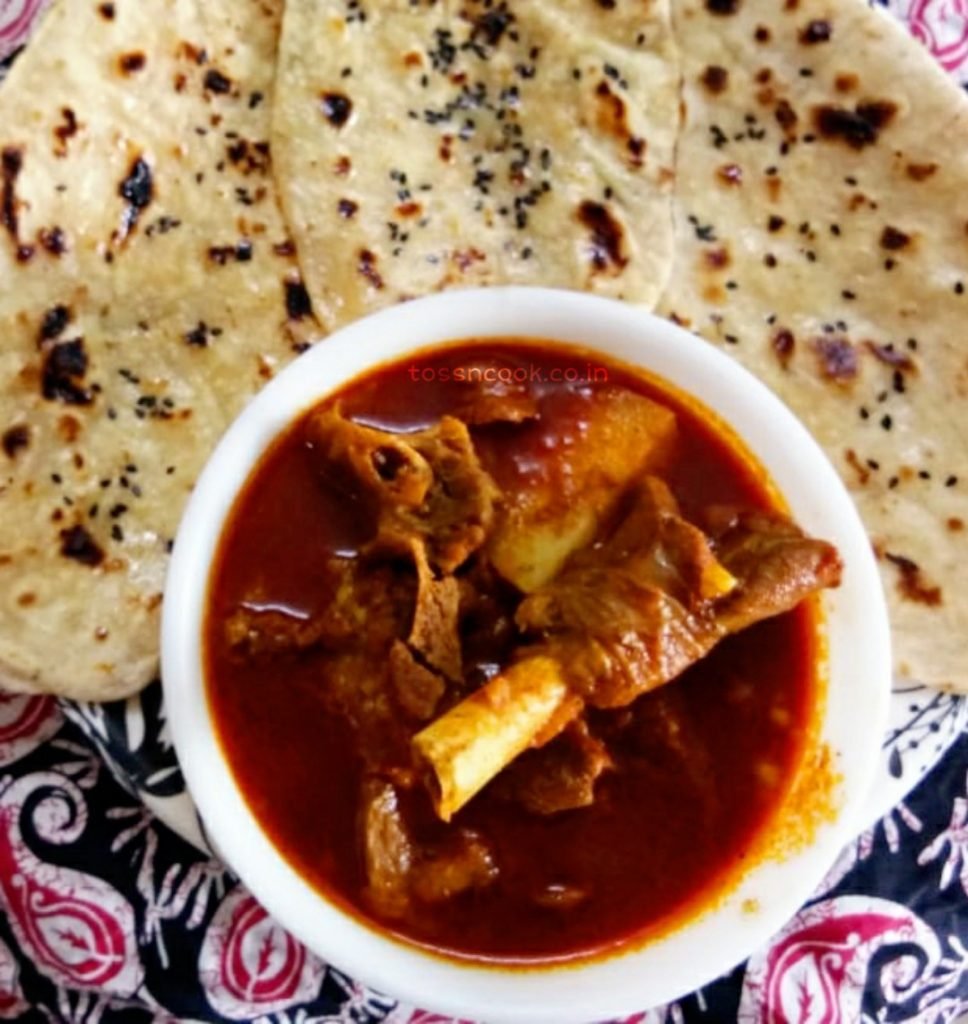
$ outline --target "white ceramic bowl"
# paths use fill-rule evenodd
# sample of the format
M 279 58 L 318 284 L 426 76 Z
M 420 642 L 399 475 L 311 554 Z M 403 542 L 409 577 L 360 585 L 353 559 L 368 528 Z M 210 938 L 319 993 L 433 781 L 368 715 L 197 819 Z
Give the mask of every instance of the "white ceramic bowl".
M 890 682 L 889 632 L 880 581 L 866 533 L 839 478 L 807 431 L 769 390 L 721 352 L 674 325 L 625 304 L 576 293 L 540 289 L 504 288 L 447 293 L 396 306 L 346 327 L 300 357 L 253 400 L 223 438 L 197 484 L 178 533 L 164 600 L 162 665 L 166 708 L 178 757 L 208 833 L 229 864 L 269 912 L 307 946 L 359 980 L 396 997 L 475 1021 L 562 1024 L 605 1019 L 672 1000 L 732 968 L 779 929 L 807 898 L 850 835 L 873 776 L 886 719 Z M 490 336 L 532 337 L 576 344 L 655 373 L 695 396 L 730 424 L 769 473 L 801 527 L 837 545 L 846 565 L 842 586 L 826 598 L 830 677 L 820 736 L 834 753 L 842 780 L 836 817 L 816 830 L 808 845 L 781 861 L 768 860 L 753 868 L 727 898 L 677 930 L 640 948 L 578 966 L 521 970 L 482 967 L 444 960 L 383 936 L 337 909 L 303 880 L 275 849 L 246 805 L 217 742 L 205 694 L 200 638 L 209 570 L 223 524 L 241 486 L 272 439 L 306 409 L 369 368 L 443 341 Z

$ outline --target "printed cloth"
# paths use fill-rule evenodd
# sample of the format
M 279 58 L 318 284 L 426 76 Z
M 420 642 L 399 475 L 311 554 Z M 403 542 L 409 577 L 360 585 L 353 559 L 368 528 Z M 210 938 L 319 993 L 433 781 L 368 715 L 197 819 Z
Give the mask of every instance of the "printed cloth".
M 160 1024 L 195 1021 L 288 1024 L 464 1024 L 374 993 L 318 960 L 277 925 L 221 863 L 205 857 L 152 816 L 146 806 L 119 784 L 82 734 L 51 698 L 0 696 L 0 949 L 0 1019 L 77 1024 Z M 812 899 L 769 944 L 730 974 L 670 1006 L 644 1011 L 615 1024 L 690 1024 L 696 1022 L 867 1024 L 946 1024 L 968 1008 L 968 737 L 963 733 L 943 759 L 907 799 L 845 849 Z

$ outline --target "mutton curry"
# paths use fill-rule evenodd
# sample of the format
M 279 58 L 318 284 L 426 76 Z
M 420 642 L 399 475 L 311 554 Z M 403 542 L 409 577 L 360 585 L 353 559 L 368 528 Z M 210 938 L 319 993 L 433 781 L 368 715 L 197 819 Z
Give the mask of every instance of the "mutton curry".
M 830 544 L 805 536 L 729 431 L 657 381 L 617 365 L 593 366 L 576 350 L 548 343 L 465 342 L 366 374 L 305 414 L 269 449 L 242 492 L 225 531 L 211 580 L 205 629 L 208 694 L 219 734 L 238 783 L 263 827 L 300 873 L 344 908 L 402 937 L 454 956 L 527 962 L 591 955 L 667 926 L 714 895 L 750 850 L 788 792 L 806 742 L 819 685 L 816 591 L 839 584 L 841 561 Z

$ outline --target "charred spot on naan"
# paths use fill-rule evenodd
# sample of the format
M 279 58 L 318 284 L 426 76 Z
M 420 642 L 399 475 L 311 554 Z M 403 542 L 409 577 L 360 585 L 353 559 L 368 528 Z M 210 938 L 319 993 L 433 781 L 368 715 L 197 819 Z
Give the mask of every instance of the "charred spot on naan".
M 742 0 L 705 0 L 706 9 L 713 15 L 724 16 L 736 14 L 740 8 Z
M 884 552 L 885 559 L 897 568 L 899 575 L 896 585 L 898 591 L 906 600 L 932 606 L 940 605 L 944 599 L 941 588 L 926 579 L 920 566 L 913 560 L 902 555 L 889 552 Z
M 0 444 L 8 458 L 12 460 L 17 457 L 19 453 L 27 448 L 30 442 L 30 431 L 28 426 L 24 424 L 17 424 L 5 430 L 0 439 Z
M 43 357 L 42 372 L 42 396 L 48 400 L 56 400 L 73 405 L 90 405 L 94 399 L 93 388 L 84 386 L 84 380 L 88 367 L 88 356 L 84 346 L 84 339 L 79 337 L 70 340 L 57 342 L 46 350 Z
M 226 95 L 232 93 L 234 84 L 231 78 L 222 71 L 214 67 L 207 70 L 203 80 L 204 90 L 208 93 L 216 95 Z M 197 58 L 197 62 L 204 63 L 204 60 Z
M 794 354 L 796 342 L 793 332 L 786 328 L 779 328 L 771 335 L 770 344 L 777 359 L 782 367 L 787 368 Z
M 717 168 L 716 173 L 717 180 L 722 184 L 728 187 L 733 187 L 741 185 L 743 180 L 743 175 L 742 168 L 737 163 L 729 163 L 721 165 Z
M 53 134 L 55 139 L 54 148 L 54 155 L 62 158 L 67 156 L 69 142 L 83 127 L 79 121 L 73 108 L 64 105 L 60 111 L 60 121 L 53 127 Z
M 42 248 L 51 256 L 60 257 L 69 250 L 67 236 L 61 227 L 55 225 L 49 228 L 41 228 L 38 233 L 38 240 Z
M 913 240 L 911 235 L 891 225 L 886 225 L 881 233 L 879 243 L 882 248 L 891 252 L 898 252 L 909 248 Z
M 576 216 L 589 233 L 586 251 L 592 267 L 592 273 L 616 276 L 622 273 L 628 262 L 628 256 L 625 250 L 625 229 L 606 204 L 590 200 L 585 200 L 578 208 Z
M 856 348 L 848 338 L 840 336 L 826 335 L 813 340 L 813 347 L 818 359 L 820 371 L 824 377 L 840 385 L 850 384 L 858 375 L 858 364 Z
M 113 241 L 123 246 L 137 227 L 143 212 L 154 198 L 154 182 L 152 168 L 142 153 L 138 154 L 131 162 L 127 176 L 118 185 L 118 193 L 125 203 L 122 213 L 120 227 L 113 237 Z
M 61 335 L 71 321 L 71 312 L 69 308 L 61 303 L 51 307 L 44 313 L 39 331 L 39 345 L 56 338 Z
M 917 373 L 917 366 L 910 351 L 905 351 L 891 342 L 879 344 L 869 340 L 865 342 L 865 349 L 880 362 L 904 373 Z
M 829 42 L 833 36 L 833 28 L 831 22 L 826 19 L 811 19 L 801 30 L 799 34 L 799 41 L 806 45 L 814 45 Z
M 305 285 L 300 277 L 285 279 L 284 286 L 286 312 L 291 320 L 301 320 L 311 317 L 313 314 L 311 301 Z
M 352 113 L 353 107 L 351 99 L 343 93 L 335 92 L 325 92 L 320 98 L 320 111 L 325 120 L 333 127 L 339 129 L 345 126 L 349 120 Z
M 625 149 L 630 166 L 637 168 L 642 166 L 647 147 L 644 139 L 636 135 L 631 131 L 628 114 L 628 109 L 624 99 L 614 90 L 607 79 L 603 77 L 595 87 L 594 94 L 597 100 L 597 125 L 604 134 L 613 136 Z
M 377 268 L 379 259 L 371 250 L 363 248 L 357 253 L 357 270 L 373 289 L 380 290 L 384 289 L 384 281 Z
M 934 162 L 916 163 L 918 162 L 909 162 L 906 167 L 906 174 L 912 181 L 919 182 L 925 181 L 932 177 L 938 170 L 938 164 Z
M 781 99 L 775 103 L 774 115 L 777 122 L 783 131 L 787 141 L 791 142 L 795 140 L 797 135 L 797 127 L 799 123 L 799 116 L 787 99 Z
M 702 83 L 711 94 L 717 95 L 725 91 L 728 86 L 729 80 L 729 70 L 719 65 L 708 65 L 703 72 L 701 78 Z
M 120 55 L 118 59 L 118 68 L 121 74 L 125 76 L 130 76 L 140 72 L 147 66 L 147 57 L 143 52 L 137 51 L 132 51 Z
M 812 113 L 815 127 L 821 138 L 833 141 L 841 141 L 854 150 L 861 150 L 878 142 L 881 133 L 893 120 L 898 110 L 897 104 L 888 100 L 860 101 L 852 110 L 847 107 L 828 104 L 814 106 Z
M 834 79 L 834 86 L 837 92 L 844 94 L 853 92 L 860 86 L 860 78 L 855 72 L 839 72 Z
M 0 188 L 0 222 L 10 235 L 15 247 L 19 247 L 19 220 L 18 215 L 19 205 L 16 193 L 16 182 L 23 168 L 23 148 L 16 146 L 5 146 L 0 154 L 0 174 L 2 174 L 2 188 Z
M 60 531 L 60 551 L 63 556 L 79 563 L 93 568 L 101 565 L 105 557 L 104 551 L 84 526 L 76 525 Z

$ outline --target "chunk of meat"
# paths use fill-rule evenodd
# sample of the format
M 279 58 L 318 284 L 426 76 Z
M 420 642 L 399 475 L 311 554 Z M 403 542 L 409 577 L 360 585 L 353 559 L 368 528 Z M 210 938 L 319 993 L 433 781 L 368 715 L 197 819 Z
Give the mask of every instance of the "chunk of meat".
M 614 534 L 601 545 L 577 553 L 557 579 L 526 599 L 518 609 L 517 620 L 522 629 L 542 636 L 544 652 L 559 661 L 570 683 L 589 705 L 616 708 L 677 676 L 706 653 L 725 635 L 792 608 L 812 592 L 839 584 L 841 561 L 832 545 L 808 537 L 785 517 L 763 513 L 735 517 L 715 542 L 680 517 L 669 489 L 655 478 L 646 478 L 634 492 L 632 504 Z
M 415 435 L 402 435 L 362 425 L 346 419 L 338 409 L 328 409 L 315 414 L 310 425 L 309 436 L 324 458 L 349 470 L 364 487 L 389 506 L 402 509 L 418 509 L 424 504 L 434 483 L 434 471 L 428 460 L 413 442 Z
M 553 579 L 572 553 L 590 543 L 613 512 L 620 496 L 634 478 L 657 467 L 668 456 L 677 431 L 674 413 L 645 397 L 626 390 L 603 389 L 582 406 L 581 419 L 573 425 L 576 438 L 542 437 L 541 474 L 526 478 L 504 494 L 487 550 L 496 569 L 519 589 L 528 594 Z
M 573 722 L 556 738 L 541 748 L 525 752 L 508 769 L 499 780 L 501 792 L 533 813 L 547 815 L 591 805 L 594 801 L 594 786 L 601 774 L 614 765 L 604 743 L 590 732 L 584 720 L 580 719 Z
M 413 581 L 389 567 L 365 565 L 356 559 L 334 559 L 328 567 L 320 588 L 328 597 L 321 609 L 310 611 L 268 602 L 257 584 L 252 587 L 250 596 L 226 617 L 225 632 L 227 642 L 235 650 L 247 656 L 254 656 L 296 652 L 319 646 L 332 651 L 345 651 L 356 644 L 365 626 L 370 646 L 386 648 L 394 638 L 403 634 L 414 599 Z
M 440 903 L 468 890 L 481 889 L 491 884 L 498 877 L 498 869 L 490 849 L 479 834 L 468 829 L 460 829 L 449 837 L 443 845 L 423 852 L 412 873 L 412 895 L 424 903 Z
M 513 619 L 513 608 L 519 598 L 518 593 L 498 575 L 485 557 L 474 556 L 467 571 L 457 578 L 459 587 L 459 613 L 463 660 L 467 685 L 474 687 L 496 675 L 507 661 L 518 638 Z
M 389 659 L 390 679 L 397 699 L 404 711 L 416 720 L 423 722 L 431 719 L 446 688 L 445 680 L 435 672 L 418 662 L 409 647 L 398 639 L 391 647 Z
M 738 580 L 721 564 L 713 550 L 711 538 L 680 515 L 678 505 L 669 487 L 658 477 L 646 475 L 626 496 L 626 507 L 618 525 L 603 548 L 609 561 L 615 563 L 645 559 L 637 564 L 637 577 L 650 579 L 691 610 L 731 593 Z M 583 556 L 576 556 L 575 563 L 595 563 L 595 552 L 591 549 Z
M 719 558 L 744 584 L 717 604 L 716 618 L 727 632 L 736 632 L 764 617 L 793 608 L 806 596 L 820 587 L 835 587 L 839 585 L 843 566 L 837 551 L 827 543 L 807 537 L 791 521 L 764 514 L 735 512 L 720 529 L 715 539 L 715 546 Z
M 526 749 L 548 743 L 587 706 L 617 708 L 672 680 L 711 650 L 726 634 L 791 609 L 808 595 L 840 581 L 840 559 L 832 545 L 807 537 L 784 516 L 761 513 L 736 519 L 719 535 L 720 558 L 708 537 L 682 518 L 668 489 L 658 480 L 646 478 L 634 491 L 630 505 L 611 536 L 575 554 L 556 578 L 523 600 L 516 613 L 516 622 L 532 638 L 513 664 L 413 737 L 413 751 L 423 768 L 438 815 L 446 820 Z M 492 713 L 498 700 L 501 714 Z
M 670 757 L 684 766 L 691 760 L 708 759 L 708 751 L 689 741 L 694 739 L 688 720 L 688 707 L 683 700 L 678 687 L 665 687 L 633 703 L 628 709 L 616 713 L 624 716 L 622 726 L 633 741 L 632 746 L 646 758 Z
M 706 653 L 721 636 L 711 616 L 695 615 L 666 592 L 637 578 L 633 566 L 608 569 L 589 569 L 563 580 L 555 593 L 542 593 L 540 599 L 519 610 L 518 620 L 524 629 L 542 635 L 541 652 L 559 663 L 570 687 L 592 706 L 608 708 L 626 705 L 638 695 L 669 681 Z
M 481 466 L 465 424 L 451 416 L 443 416 L 433 427 L 407 434 L 398 434 L 358 424 L 343 417 L 337 409 L 327 409 L 312 417 L 308 434 L 323 458 L 350 471 L 377 502 L 377 528 L 369 549 L 409 555 L 415 539 L 424 542 L 430 563 L 441 572 L 452 572 L 483 544 L 492 518 L 496 486 Z
M 462 676 L 461 642 L 459 632 L 459 615 L 460 593 L 457 579 L 449 575 L 441 579 L 434 578 L 422 542 L 413 540 L 412 549 L 417 576 L 417 590 L 413 618 L 408 640 L 410 647 L 422 656 L 426 663 L 452 680 L 460 680 Z
M 363 783 L 359 825 L 367 883 L 364 892 L 365 899 L 376 913 L 389 920 L 398 920 L 410 913 L 414 900 L 426 903 L 443 902 L 469 890 L 484 888 L 498 877 L 498 869 L 492 853 L 481 836 L 472 830 L 459 829 L 435 846 L 421 846 L 415 843 L 407 828 L 396 788 L 389 781 L 369 776 Z
M 376 778 L 366 778 L 361 796 L 360 826 L 367 882 L 364 897 L 375 912 L 388 919 L 399 919 L 406 915 L 410 907 L 410 875 L 414 858 L 413 846 L 402 816 L 397 792 L 389 782 Z
M 476 382 L 470 387 L 466 396 L 456 406 L 452 412 L 455 416 L 470 426 L 482 426 L 497 423 L 517 423 L 536 418 L 539 413 L 539 403 L 527 383 L 518 381 L 494 379 L 489 381 Z M 495 376 L 503 369 L 511 368 L 494 367 Z
M 241 605 L 226 618 L 224 630 L 226 641 L 232 649 L 243 654 L 255 656 L 305 650 L 318 644 L 327 630 L 323 617 L 311 617 L 306 613 L 292 609 L 260 605 L 254 602 L 246 602 Z
M 598 707 L 624 706 L 641 693 L 670 680 L 708 651 L 722 634 L 713 614 L 713 603 L 701 593 L 731 592 L 737 581 L 715 560 L 708 538 L 678 515 L 676 503 L 668 488 L 656 478 L 648 477 L 635 489 L 624 518 L 607 542 L 579 551 L 557 578 L 521 603 L 515 619 L 524 631 L 541 635 L 544 649 L 561 665 L 571 685 L 586 702 Z
M 319 699 L 330 713 L 341 716 L 358 737 L 357 747 L 362 753 L 366 767 L 373 773 L 392 780 L 404 788 L 409 788 L 415 777 L 409 752 L 409 742 L 406 732 L 400 728 L 400 713 L 391 679 L 391 660 L 386 650 L 361 651 L 352 650 L 320 660 L 317 681 Z

